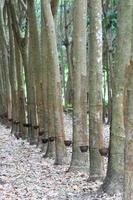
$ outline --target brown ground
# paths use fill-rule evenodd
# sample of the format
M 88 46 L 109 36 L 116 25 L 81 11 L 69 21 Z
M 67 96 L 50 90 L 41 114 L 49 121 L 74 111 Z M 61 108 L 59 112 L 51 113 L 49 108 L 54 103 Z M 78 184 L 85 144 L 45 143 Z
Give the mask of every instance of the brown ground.
M 66 173 L 67 169 L 68 169 L 71 156 L 71 147 L 67 147 L 68 153 L 68 165 L 62 166 L 54 166 L 54 160 L 50 159 L 46 159 L 42 158 L 43 154 L 39 151 L 41 150 L 35 146 L 30 146 L 26 141 L 18 140 L 13 136 L 10 135 L 10 129 L 6 129 L 4 125 L 0 125 L 0 200 L 121 200 L 120 195 L 112 197 L 103 194 L 99 197 L 96 197 L 96 192 L 99 187 L 102 183 L 100 181 L 92 182 L 87 182 L 88 174 L 80 173 Z M 72 123 L 70 115 L 65 115 L 65 132 L 68 139 L 71 139 L 72 131 Z M 105 125 L 104 134 L 105 144 L 108 145 L 109 127 Z M 105 159 L 105 169 L 107 162 Z

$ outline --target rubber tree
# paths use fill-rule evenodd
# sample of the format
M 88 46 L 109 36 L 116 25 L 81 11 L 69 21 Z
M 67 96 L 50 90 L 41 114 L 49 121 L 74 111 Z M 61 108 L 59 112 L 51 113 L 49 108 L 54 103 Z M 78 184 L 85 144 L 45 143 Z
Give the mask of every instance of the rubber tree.
M 123 199 L 125 200 L 129 200 L 133 199 L 133 167 L 132 169 L 133 163 L 133 4 L 132 7 L 132 30 L 131 35 L 132 33 L 131 44 L 131 55 L 130 62 L 127 67 L 126 71 L 126 75 L 125 96 L 125 131 L 126 135 L 125 148 L 125 160 L 124 158 L 125 164 L 124 183 L 124 194 Z
M 64 4 L 63 8 L 64 12 L 64 44 L 66 51 L 66 60 L 68 68 L 68 76 L 67 80 L 66 85 L 65 97 L 66 105 L 68 104 L 72 104 L 73 88 L 72 90 L 73 86 L 73 82 L 72 65 L 72 57 L 71 52 L 72 54 L 72 48 L 71 48 L 72 46 L 70 40 L 70 38 L 72 34 L 72 18 L 73 10 L 72 6 L 73 2 L 70 3 L 69 1 L 65 0 L 64 0 Z M 68 11 L 69 9 L 69 13 Z
M 11 3 L 7 6 L 10 8 L 10 12 L 12 23 L 13 34 L 14 40 L 15 57 L 16 69 L 16 80 L 15 80 L 17 83 L 17 92 L 18 98 L 17 96 L 18 114 L 18 119 L 17 123 L 18 127 L 17 133 L 17 137 L 22 137 L 24 140 L 26 137 L 26 130 L 23 125 L 24 124 L 26 123 L 26 108 L 24 83 L 24 69 L 22 61 L 22 58 L 19 46 L 19 44 L 18 39 L 20 42 L 20 38 L 17 37 L 17 33 L 16 35 L 15 32 L 14 27 L 17 26 L 19 30 L 18 29 L 18 34 L 20 31 L 21 23 L 20 22 L 24 20 L 23 19 L 22 15 L 23 9 L 22 10 L 20 6 L 18 10 L 18 2 L 16 1 L 9 2 Z M 20 24 L 20 28 L 18 25 L 18 22 Z M 20 20 L 17 20 L 18 19 Z
M 12 22 L 11 15 L 9 7 L 8 8 L 8 19 L 9 35 L 9 77 L 11 86 L 12 102 L 12 130 L 11 132 L 17 137 L 18 137 L 19 129 L 19 123 L 18 125 L 19 120 L 19 116 L 18 107 L 19 107 L 18 102 L 18 89 L 17 78 L 16 69 L 15 52 L 15 44 L 13 31 L 12 26 Z
M 87 131 L 87 113 L 86 109 L 87 103 L 86 80 L 86 40 L 87 10 L 87 1 L 85 0 L 84 1 L 80 0 L 76 0 L 74 1 L 73 20 L 73 41 L 72 48 L 73 55 L 72 59 L 73 67 L 73 139 L 72 154 L 72 158 L 70 168 L 69 170 L 78 169 L 76 170 L 83 171 L 89 171 L 89 164 L 88 160 L 89 156 L 88 152 L 88 140 L 89 142 Z
M 25 87 L 24 78 L 24 70 L 22 62 L 22 58 L 21 56 L 20 49 L 19 49 L 17 41 L 15 39 L 15 50 L 16 66 L 16 75 L 17 81 L 16 79 L 18 86 L 18 122 L 19 128 L 18 133 L 18 137 L 22 137 L 20 138 L 25 139 L 27 138 L 27 134 L 26 134 L 27 132 L 24 126 L 22 125 L 26 123 L 26 107 L 25 96 L 26 98 L 25 94 L 25 90 L 24 85 Z M 15 35 L 14 36 L 15 38 Z
M 39 37 L 38 25 L 37 20 L 36 13 L 35 9 L 36 9 L 35 5 L 35 1 L 34 2 L 33 0 L 31 4 L 29 1 L 28 6 L 29 4 L 28 9 L 30 13 L 29 15 L 29 24 L 30 29 L 29 35 L 30 37 L 29 41 L 32 43 L 28 45 L 31 46 L 29 57 L 29 60 L 33 60 L 31 61 L 32 63 L 33 73 L 35 84 L 35 94 L 37 111 L 37 121 L 35 127 L 34 125 L 34 129 L 39 129 L 38 132 L 42 134 L 43 131 L 44 133 L 44 122 L 45 118 L 44 113 L 44 98 L 43 89 L 44 84 L 43 73 L 43 66 L 41 62 L 41 53 Z M 32 17 L 30 17 L 31 16 L 32 14 Z
M 47 46 L 46 41 L 47 41 L 45 37 L 45 27 L 43 15 L 42 8 L 42 2 L 41 4 L 41 34 L 40 38 L 41 40 L 40 49 L 41 49 L 40 53 L 41 57 L 41 71 L 42 75 L 41 76 L 41 80 L 42 80 L 40 85 L 42 88 L 41 96 L 42 96 L 43 115 L 42 117 L 43 127 L 39 129 L 39 143 L 41 146 L 41 150 L 44 151 L 45 144 L 48 142 L 48 103 L 47 99 L 48 101 L 47 95 L 48 97 L 48 91 L 47 87 L 48 87 L 47 68 Z M 44 140 L 45 138 L 45 142 L 44 144 Z
M 37 57 L 38 53 L 38 46 L 37 46 L 38 40 L 36 31 L 36 23 L 35 6 L 35 2 L 33 1 L 28 1 L 28 12 L 29 30 L 29 37 L 28 56 L 28 63 L 27 70 L 29 78 L 28 90 L 29 96 L 27 104 L 28 104 L 28 116 L 29 126 L 31 127 L 30 136 L 30 143 L 33 144 L 38 142 L 38 127 L 37 108 L 37 104 L 38 96 L 37 98 L 38 93 L 37 90 L 38 88 L 36 84 L 36 76 L 37 78 L 36 70 L 38 67 L 38 73 L 40 73 L 39 71 L 40 69 L 38 64 L 38 60 L 39 58 Z M 37 51 L 36 50 L 37 47 Z M 38 81 L 39 83 L 39 80 Z
M 107 173 L 104 183 L 102 187 L 105 192 L 112 194 L 116 193 L 119 191 L 123 191 L 124 175 L 124 155 L 125 137 L 124 114 L 124 104 L 125 82 L 126 69 L 130 64 L 131 43 L 132 23 L 132 0 L 123 0 L 119 2 L 118 9 L 118 24 L 117 43 L 116 56 L 115 60 L 115 64 L 113 68 L 113 73 L 112 102 L 112 117 L 111 128 L 109 153 L 109 157 Z
M 13 22 L 12 25 L 13 30 L 15 39 L 20 50 L 22 58 L 22 62 L 24 69 L 25 82 L 26 90 L 26 98 L 28 103 L 30 98 L 29 86 L 29 82 L 28 65 L 28 31 L 28 27 L 27 10 L 27 6 L 26 2 L 23 1 L 23 8 L 23 12 L 25 19 L 25 23 L 23 24 L 24 28 L 23 34 L 22 31 L 20 28 L 22 26 L 22 22 L 23 22 L 21 19 L 21 24 L 18 20 L 18 14 L 20 11 L 17 12 L 16 10 L 16 2 L 13 0 L 14 1 L 10 1 L 6 4 L 10 7 L 10 10 L 12 21 Z M 26 111 L 28 116 L 24 125 L 25 129 L 27 129 L 26 132 L 30 134 L 27 134 L 28 138 L 31 134 L 31 126 L 28 125 L 32 122 L 30 122 L 30 117 L 29 106 L 27 103 L 27 107 Z M 21 3 L 22 2 L 18 1 L 17 3 Z M 19 8 L 21 7 L 19 4 Z
M 42 52 L 41 53 L 43 69 L 43 78 L 44 82 L 43 86 L 44 104 L 45 120 L 44 118 L 45 127 L 45 131 L 44 135 L 41 136 L 43 143 L 43 149 L 44 149 L 46 145 L 46 151 L 44 157 L 54 157 L 55 155 L 55 131 L 54 108 L 54 95 L 53 88 L 54 90 L 53 81 L 53 76 L 51 76 L 52 72 L 52 69 L 48 66 L 50 65 L 49 61 L 48 52 L 48 45 L 47 40 L 46 25 L 44 20 L 43 11 L 43 5 L 41 1 L 41 8 L 42 12 L 41 21 L 42 25 L 41 30 L 41 37 L 42 39 L 41 44 L 41 48 Z
M 48 56 L 49 62 L 48 69 L 51 70 L 52 74 L 51 75 L 51 79 L 53 87 L 54 101 L 54 115 L 55 135 L 55 153 L 56 157 L 55 160 L 55 164 L 63 164 L 66 155 L 66 151 L 64 143 L 64 131 L 63 116 L 63 112 L 61 98 L 61 85 L 60 78 L 59 63 L 57 49 L 57 45 L 55 29 L 55 24 L 54 19 L 51 8 L 50 1 L 48 0 L 44 1 L 42 0 L 42 4 L 43 10 L 44 21 L 46 25 L 46 33 L 48 52 Z
M 89 54 L 89 139 L 90 161 L 90 178 L 99 178 L 103 177 L 103 159 L 100 154 L 99 151 L 103 146 L 103 118 L 102 91 L 102 60 L 102 8 L 101 1 L 97 0 L 96 1 L 90 0 L 90 28 L 89 49 L 90 47 Z
M 5 2 L 4 0 L 1 2 L 0 11 L 0 25 L 1 27 L 0 32 L 1 54 L 1 72 L 3 72 L 2 75 L 1 80 L 5 79 L 4 80 L 4 89 L 5 95 L 4 102 L 6 103 L 5 108 L 5 112 L 7 112 L 8 118 L 10 120 L 12 116 L 12 111 L 11 94 L 11 88 L 9 78 L 9 72 L 8 63 L 9 65 L 8 58 L 7 41 L 7 35 L 5 29 L 4 12 L 5 12 L 4 9 Z M 2 87 L 2 84 L 1 85 Z

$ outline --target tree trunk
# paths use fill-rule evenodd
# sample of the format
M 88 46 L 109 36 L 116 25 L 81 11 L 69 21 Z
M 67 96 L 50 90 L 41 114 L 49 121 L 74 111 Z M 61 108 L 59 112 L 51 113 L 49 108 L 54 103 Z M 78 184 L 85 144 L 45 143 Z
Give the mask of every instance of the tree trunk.
M 125 200 L 129 200 L 133 199 L 133 4 L 132 7 L 132 30 L 131 35 L 132 33 L 131 44 L 131 58 L 129 66 L 127 67 L 126 74 L 126 82 L 127 84 L 125 88 L 125 131 L 126 135 L 125 148 L 125 157 L 124 162 L 125 160 L 124 186 L 124 194 L 123 199 Z
M 89 138 L 90 160 L 90 178 L 99 178 L 103 177 L 103 159 L 99 153 L 99 149 L 103 147 L 103 115 L 102 94 L 102 63 L 102 8 L 101 1 L 97 0 L 96 1 L 92 0 L 90 2 L 90 40 L 89 38 L 90 43 L 89 48 L 90 48 L 89 67 Z
M 130 62 L 131 42 L 132 22 L 131 24 L 132 18 L 131 20 L 132 12 L 132 0 L 122 0 L 124 1 L 120 1 L 118 8 L 118 30 L 117 43 L 116 59 L 113 73 L 114 73 L 113 77 L 114 77 L 113 81 L 112 110 L 112 118 L 110 140 L 110 145 L 109 150 L 110 148 L 107 174 L 105 180 L 102 187 L 105 192 L 112 194 L 116 193 L 119 191 L 123 191 L 124 173 L 124 151 L 125 137 L 124 116 L 124 97 L 125 71 Z M 126 48 L 126 52 L 125 54 L 125 50 Z
M 73 42 L 73 59 L 72 57 L 73 65 L 73 88 L 74 92 L 73 101 L 73 135 L 72 158 L 70 168 L 70 170 L 76 169 L 80 171 L 84 171 L 88 172 L 89 171 L 88 152 L 88 143 L 89 141 L 87 131 L 87 112 L 86 108 L 87 104 L 86 79 L 86 69 L 87 71 L 86 64 L 86 28 L 87 20 L 86 22 L 87 10 L 87 1 L 78 0 L 74 0 L 74 21 Z M 86 148 L 86 152 L 82 151 L 83 148 Z
M 24 124 L 26 123 L 26 104 L 25 100 L 24 83 L 24 72 L 22 63 L 22 59 L 21 54 L 17 43 L 15 40 L 15 46 L 16 64 L 16 68 L 17 80 L 16 80 L 18 84 L 18 106 L 19 118 L 18 122 L 19 128 L 19 133 L 18 131 L 19 137 L 21 137 L 23 139 L 27 139 L 26 130 L 23 125 Z
M 12 102 L 12 132 L 13 133 L 17 136 L 18 134 L 18 130 L 19 126 L 17 122 L 18 122 L 18 94 L 16 78 L 17 78 L 16 75 L 16 69 L 15 54 L 14 37 L 12 28 L 11 23 L 12 23 L 11 20 L 10 11 L 8 7 L 8 17 L 9 33 L 9 44 L 10 48 L 9 52 L 10 50 L 9 63 L 9 75 L 11 86 Z
M 55 142 L 56 146 L 56 156 L 55 163 L 58 164 L 63 164 L 66 153 L 64 142 L 65 137 L 64 134 L 63 115 L 63 112 L 61 98 L 61 87 L 60 78 L 59 63 L 58 59 L 57 46 L 55 28 L 54 19 L 52 13 L 50 4 L 49 0 L 44 1 L 42 0 L 43 9 L 43 13 L 44 19 L 46 26 L 46 34 L 47 40 L 49 61 L 52 72 L 51 76 L 53 76 L 53 83 L 54 89 L 53 87 L 54 97 L 54 110 L 55 128 L 55 132 L 56 138 Z
M 3 5 L 3 7 L 1 3 L 0 12 L 0 28 L 1 26 L 0 32 L 1 54 L 2 55 L 1 60 L 2 58 L 1 62 L 4 64 L 0 66 L 2 67 L 3 65 L 3 73 L 5 74 L 3 74 L 5 78 L 5 95 L 6 111 L 8 116 L 7 116 L 9 120 L 11 120 L 12 114 L 12 110 L 11 93 L 11 88 L 9 78 L 9 70 L 8 66 L 9 62 L 8 61 L 8 57 L 7 44 L 6 37 L 5 24 L 3 16 L 4 14 L 3 8 L 4 4 Z M 4 1 L 2 2 L 4 3 Z
M 128 71 L 129 75 L 127 76 L 128 78 L 127 96 L 127 100 L 126 98 L 127 104 L 127 110 L 125 122 L 126 141 L 125 146 L 125 168 L 124 185 L 124 200 L 129 200 L 133 199 L 133 138 L 132 140 L 133 136 L 133 60 L 132 60 L 128 69 Z
M 38 63 L 36 59 L 38 59 L 37 56 L 36 47 L 38 51 L 37 44 L 36 32 L 35 17 L 35 8 L 34 1 L 28 1 L 28 10 L 29 28 L 29 54 L 27 72 L 29 73 L 27 73 L 29 77 L 29 83 L 28 90 L 29 94 L 28 103 L 28 107 L 29 111 L 28 112 L 28 116 L 29 126 L 31 127 L 30 138 L 30 143 L 32 144 L 36 144 L 38 141 L 38 129 L 35 128 L 38 126 L 37 113 L 37 92 L 38 87 L 36 87 L 36 75 L 37 77 L 36 70 L 37 66 L 38 68 Z M 38 81 L 39 83 L 39 80 Z

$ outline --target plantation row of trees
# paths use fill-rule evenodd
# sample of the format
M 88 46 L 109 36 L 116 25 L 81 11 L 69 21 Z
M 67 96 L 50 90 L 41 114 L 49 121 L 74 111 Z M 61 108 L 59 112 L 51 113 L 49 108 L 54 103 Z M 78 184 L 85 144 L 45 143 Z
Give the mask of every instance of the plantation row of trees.
M 101 188 L 106 192 L 112 194 L 119 191 L 124 191 L 124 200 L 133 200 L 133 101 L 133 0 L 59 0 L 1 0 L 0 7 L 0 112 L 1 117 L 7 117 L 12 126 L 12 132 L 16 137 L 28 140 L 31 145 L 34 144 L 42 146 L 42 152 L 46 148 L 45 157 L 55 157 L 55 164 L 64 164 L 66 159 L 66 146 L 72 142 L 65 139 L 63 116 L 63 109 L 66 111 L 73 110 L 73 127 L 72 156 L 69 170 L 76 170 L 89 172 L 89 180 L 100 179 L 104 177 L 104 161 L 101 155 L 105 151 L 103 139 L 103 123 L 106 117 L 110 126 L 110 139 L 107 175 Z

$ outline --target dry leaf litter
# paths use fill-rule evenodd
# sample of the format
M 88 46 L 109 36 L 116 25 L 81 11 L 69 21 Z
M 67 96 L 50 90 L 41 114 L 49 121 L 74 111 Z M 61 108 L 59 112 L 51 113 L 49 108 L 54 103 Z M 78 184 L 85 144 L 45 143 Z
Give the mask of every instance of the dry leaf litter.
M 43 154 L 39 151 L 41 150 L 35 146 L 30 146 L 29 143 L 20 139 L 18 140 L 12 135 L 10 133 L 10 129 L 6 129 L 4 125 L 0 125 L 0 200 L 121 200 L 121 195 L 119 194 L 116 196 L 111 197 L 105 194 L 101 194 L 97 197 L 97 191 L 100 186 L 103 183 L 99 181 L 93 182 L 87 182 L 88 174 L 82 173 L 66 172 L 69 167 L 69 163 L 64 166 L 58 166 L 54 165 L 54 160 L 47 158 L 42 158 Z M 68 139 L 71 139 L 72 131 L 72 121 L 70 115 L 65 115 L 65 133 L 67 133 Z M 109 131 L 109 127 L 105 125 L 105 143 L 108 144 Z M 68 147 L 68 159 L 70 163 L 71 151 L 72 153 L 71 147 Z

